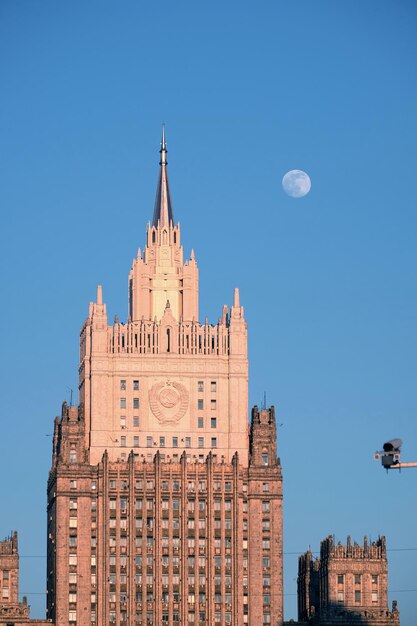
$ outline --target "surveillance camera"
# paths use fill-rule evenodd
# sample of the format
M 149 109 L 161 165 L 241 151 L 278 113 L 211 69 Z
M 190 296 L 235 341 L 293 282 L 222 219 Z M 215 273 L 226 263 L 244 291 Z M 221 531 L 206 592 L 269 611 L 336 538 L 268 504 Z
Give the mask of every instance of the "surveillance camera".
M 395 439 L 387 441 L 383 445 L 383 451 L 387 453 L 392 453 L 396 452 L 399 453 L 402 445 L 402 440 L 400 439 Z

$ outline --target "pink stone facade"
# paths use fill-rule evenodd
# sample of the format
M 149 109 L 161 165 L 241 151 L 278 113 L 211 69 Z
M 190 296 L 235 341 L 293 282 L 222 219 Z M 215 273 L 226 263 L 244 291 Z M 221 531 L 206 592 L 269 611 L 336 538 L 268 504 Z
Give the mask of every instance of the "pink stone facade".
M 23 597 L 23 601 L 19 603 L 19 567 L 18 536 L 16 531 L 11 536 L 0 542 L 0 625 L 13 626 L 21 624 L 31 624 L 34 626 L 50 626 L 50 622 L 46 620 L 30 620 L 30 608 L 25 597 Z
M 250 428 L 248 418 L 247 327 L 237 288 L 230 308 L 223 305 L 217 323 L 199 322 L 198 295 L 198 269 L 194 253 L 185 261 L 179 225 L 174 223 L 167 173 L 166 144 L 162 138 L 160 172 L 153 221 L 147 226 L 145 251 L 138 251 L 128 278 L 128 312 L 126 321 L 109 324 L 101 285 L 80 333 L 79 407 L 63 406 L 62 415 L 55 420 L 52 466 L 48 483 L 48 554 L 47 561 L 48 617 L 61 626 L 212 625 L 283 624 L 282 544 L 282 474 L 276 451 L 275 409 L 253 410 Z
M 321 542 L 320 558 L 313 559 L 311 550 L 300 556 L 298 576 L 298 611 L 300 623 L 309 623 L 324 626 L 359 624 L 367 624 L 371 626 L 399 626 L 399 614 L 395 601 L 391 611 L 388 607 L 388 569 L 385 537 L 381 537 L 376 541 L 370 543 L 366 536 L 363 545 L 352 544 L 349 536 L 346 545 L 336 544 L 332 535 Z

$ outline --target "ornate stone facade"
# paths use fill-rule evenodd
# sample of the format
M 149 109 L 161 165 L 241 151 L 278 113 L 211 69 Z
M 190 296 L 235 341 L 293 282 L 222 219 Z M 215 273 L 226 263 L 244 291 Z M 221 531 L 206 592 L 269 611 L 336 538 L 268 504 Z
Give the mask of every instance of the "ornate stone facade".
M 27 599 L 24 595 L 22 602 L 19 602 L 19 567 L 18 536 L 16 531 L 11 536 L 0 542 L 0 623 L 9 626 L 14 626 L 20 624 L 30 624 L 40 626 L 50 626 L 50 621 L 44 620 L 30 620 L 30 608 L 27 603 Z
M 299 557 L 298 584 L 298 611 L 300 623 L 307 623 L 313 626 L 347 626 L 351 625 L 386 626 L 399 626 L 399 615 L 396 602 L 393 603 L 392 612 L 388 608 L 388 571 L 385 536 L 370 544 L 366 536 L 363 546 L 351 542 L 349 536 L 346 545 L 336 544 L 332 535 L 321 542 L 320 558 L 313 559 L 312 552 L 308 551 Z
M 79 408 L 63 405 L 62 415 L 55 421 L 52 465 L 48 485 L 48 616 L 60 626 L 157 625 L 283 624 L 282 542 L 282 475 L 276 452 L 275 409 L 253 410 L 250 431 L 247 412 L 248 394 L 247 327 L 237 288 L 231 309 L 224 305 L 216 325 L 198 322 L 198 271 L 194 253 L 184 263 L 179 225 L 174 225 L 167 173 L 165 138 L 161 145 L 160 172 L 153 223 L 148 225 L 146 246 L 133 263 L 128 282 L 128 319 L 109 326 L 100 286 L 80 335 Z

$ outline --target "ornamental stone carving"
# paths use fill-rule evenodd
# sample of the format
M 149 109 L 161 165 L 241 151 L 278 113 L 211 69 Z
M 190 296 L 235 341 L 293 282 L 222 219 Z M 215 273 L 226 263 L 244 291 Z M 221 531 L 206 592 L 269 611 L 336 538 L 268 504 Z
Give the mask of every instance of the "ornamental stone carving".
M 185 386 L 179 382 L 167 380 L 166 382 L 155 383 L 149 391 L 149 400 L 151 411 L 160 423 L 170 424 L 175 424 L 184 416 L 189 404 L 189 394 Z

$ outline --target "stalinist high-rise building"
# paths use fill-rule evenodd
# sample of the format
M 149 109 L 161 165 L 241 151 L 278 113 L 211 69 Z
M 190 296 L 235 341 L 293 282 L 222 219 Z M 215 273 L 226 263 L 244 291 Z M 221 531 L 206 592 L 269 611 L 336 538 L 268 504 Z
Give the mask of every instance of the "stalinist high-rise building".
M 128 276 L 127 319 L 109 324 L 101 286 L 97 290 L 96 302 L 90 303 L 88 316 L 80 331 L 79 407 L 63 405 L 62 415 L 55 420 L 52 466 L 48 483 L 48 552 L 47 561 L 48 617 L 60 626 L 155 625 L 282 625 L 283 615 L 282 539 L 282 474 L 276 451 L 275 409 L 252 410 L 250 426 L 248 419 L 247 325 L 236 288 L 232 307 L 222 306 L 217 323 L 201 322 L 198 304 L 198 268 L 194 252 L 185 260 L 179 224 L 175 222 L 168 181 L 166 141 L 163 134 L 160 153 L 160 168 L 152 223 L 148 224 L 143 252 L 139 251 Z

